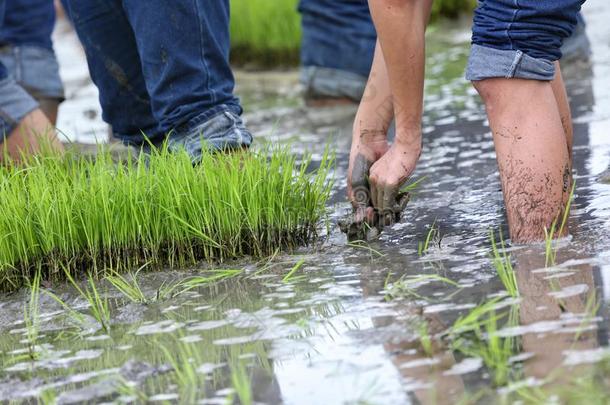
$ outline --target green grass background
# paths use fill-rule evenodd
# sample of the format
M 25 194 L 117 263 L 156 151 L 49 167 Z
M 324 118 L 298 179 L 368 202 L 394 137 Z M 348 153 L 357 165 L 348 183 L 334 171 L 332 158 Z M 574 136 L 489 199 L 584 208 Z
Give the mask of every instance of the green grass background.
M 231 0 L 231 14 L 232 62 L 241 65 L 264 67 L 294 65 L 298 64 L 301 37 L 300 16 L 297 10 L 298 0 Z M 433 4 L 432 15 L 433 20 L 443 17 L 455 17 L 463 12 L 472 10 L 476 4 L 476 0 L 435 0 Z

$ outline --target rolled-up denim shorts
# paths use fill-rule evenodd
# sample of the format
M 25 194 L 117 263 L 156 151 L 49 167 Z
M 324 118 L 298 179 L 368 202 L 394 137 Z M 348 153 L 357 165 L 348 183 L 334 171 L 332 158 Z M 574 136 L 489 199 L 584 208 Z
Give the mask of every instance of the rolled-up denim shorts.
M 492 78 L 516 78 L 549 81 L 553 79 L 555 74 L 554 62 L 561 58 L 561 48 L 563 41 L 571 35 L 577 24 L 577 16 L 585 0 L 479 0 L 479 5 L 475 11 L 471 51 L 465 77 L 472 82 Z
M 14 130 L 22 119 L 29 113 L 37 108 L 38 104 L 33 97 L 28 94 L 12 77 L 0 72 L 0 142 Z
M 29 92 L 33 97 L 38 98 L 56 99 L 59 101 L 64 101 L 64 91 L 62 82 L 59 73 L 59 66 L 55 54 L 53 50 L 37 46 L 27 45 L 12 46 L 11 44 L 0 47 L 0 62 L 4 65 L 8 72 L 8 74 L 14 78 L 16 82 Z

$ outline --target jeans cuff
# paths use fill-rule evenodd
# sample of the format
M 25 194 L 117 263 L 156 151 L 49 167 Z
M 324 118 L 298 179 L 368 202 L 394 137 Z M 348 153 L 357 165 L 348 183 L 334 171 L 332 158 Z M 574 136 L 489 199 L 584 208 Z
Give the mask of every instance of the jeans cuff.
M 14 130 L 22 120 L 26 116 L 38 107 L 38 103 L 21 87 L 17 84 L 13 78 L 10 77 L 0 80 L 0 141 Z
M 25 89 L 35 98 L 41 98 L 56 99 L 61 103 L 65 98 L 63 85 L 59 73 L 59 67 L 56 56 L 53 50 L 48 49 L 36 46 L 26 45 L 13 46 L 10 45 L 0 48 L 0 61 L 7 69 L 10 75 Z
M 531 57 L 519 50 L 502 50 L 480 45 L 474 44 L 473 43 L 469 58 L 466 73 L 466 79 L 470 81 L 478 81 L 493 78 L 513 78 L 546 81 L 552 81 L 555 75 L 555 66 L 553 62 L 545 59 L 535 58 Z
M 300 77 L 300 81 L 304 88 L 306 97 L 313 98 L 348 98 L 357 102 L 362 98 L 367 82 L 367 78 L 358 74 L 348 71 L 331 68 L 315 66 L 305 66 L 301 68 Z
M 239 117 L 243 111 L 239 104 L 220 104 L 201 113 L 190 119 L 184 124 L 180 125 L 175 128 L 175 132 L 179 134 L 186 134 L 192 132 L 203 123 L 207 122 L 216 116 L 227 111 L 231 112 Z

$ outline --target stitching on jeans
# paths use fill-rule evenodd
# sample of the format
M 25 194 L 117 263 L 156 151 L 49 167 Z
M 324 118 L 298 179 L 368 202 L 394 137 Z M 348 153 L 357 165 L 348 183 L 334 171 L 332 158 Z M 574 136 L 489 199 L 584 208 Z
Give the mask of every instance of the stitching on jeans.
M 513 4 L 515 8 L 513 12 L 512 18 L 506 29 L 506 35 L 509 41 L 511 49 L 515 49 L 514 45 L 513 40 L 510 34 L 510 31 L 514 23 L 517 19 L 517 16 L 520 10 L 519 0 L 513 0 Z
M 514 78 L 516 71 L 520 64 L 523 59 L 523 55 L 524 55 L 522 51 L 517 50 L 513 62 L 507 75 L 506 78 Z

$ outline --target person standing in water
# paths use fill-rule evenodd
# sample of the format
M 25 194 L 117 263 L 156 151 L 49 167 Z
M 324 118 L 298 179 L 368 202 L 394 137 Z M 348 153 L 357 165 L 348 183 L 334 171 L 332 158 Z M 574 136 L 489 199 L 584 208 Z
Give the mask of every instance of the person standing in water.
M 571 35 L 577 23 L 577 17 L 584 0 L 521 0 L 518 5 L 500 0 L 481 0 L 475 11 L 471 52 L 465 77 L 472 82 L 484 101 L 494 138 L 511 238 L 517 244 L 545 239 L 545 232 L 562 214 L 570 195 L 572 179 L 571 171 L 572 133 L 571 115 L 559 67 L 562 41 Z M 414 171 L 422 149 L 422 120 L 425 44 L 425 30 L 430 13 L 431 0 L 369 0 L 369 6 L 379 36 L 368 84 L 354 123 L 348 178 L 348 193 L 360 220 L 368 222 L 394 208 L 400 188 Z M 396 141 L 388 145 L 387 134 L 392 118 L 396 123 Z
M 146 150 L 151 146 L 158 146 L 167 140 L 170 151 L 186 150 L 194 164 L 198 163 L 204 150 L 218 151 L 241 150 L 250 146 L 253 137 L 241 120 L 242 108 L 238 99 L 233 93 L 234 79 L 229 62 L 229 1 L 183 0 L 144 1 L 140 0 L 63 0 L 64 10 L 71 20 L 85 50 L 91 76 L 99 91 L 104 120 L 111 125 L 115 137 L 126 143 Z
M 53 127 L 59 102 L 63 99 L 63 89 L 59 77 L 57 64 L 51 42 L 51 35 L 55 21 L 55 13 L 53 0 L 0 0 L 0 133 L 2 140 L 0 159 L 7 157 L 16 161 L 20 160 L 23 154 L 39 153 L 42 143 L 59 152 L 63 151 L 63 147 L 57 138 Z

